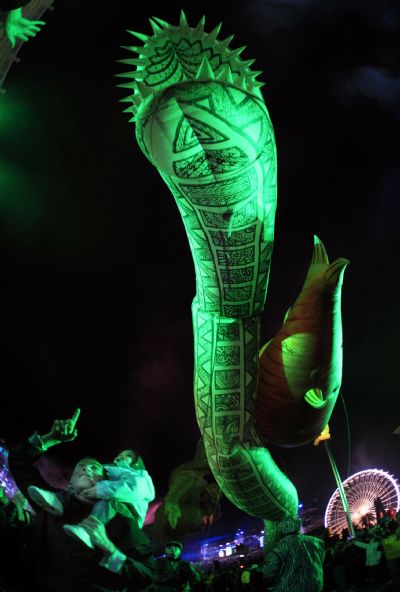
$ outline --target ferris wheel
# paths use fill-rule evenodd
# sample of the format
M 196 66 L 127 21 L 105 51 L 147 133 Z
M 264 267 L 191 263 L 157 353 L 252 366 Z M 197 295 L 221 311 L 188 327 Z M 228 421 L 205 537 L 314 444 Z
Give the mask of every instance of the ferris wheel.
M 370 469 L 355 473 L 346 479 L 343 484 L 347 499 L 352 522 L 356 526 L 360 524 L 367 515 L 376 523 L 375 507 L 374 503 L 377 497 L 381 499 L 384 509 L 386 510 L 393 506 L 399 512 L 400 502 L 400 491 L 398 482 L 394 477 L 385 471 L 376 469 Z M 346 513 L 343 507 L 340 496 L 339 489 L 337 489 L 330 499 L 325 512 L 325 526 L 330 528 L 333 534 L 340 534 L 343 529 L 348 527 Z

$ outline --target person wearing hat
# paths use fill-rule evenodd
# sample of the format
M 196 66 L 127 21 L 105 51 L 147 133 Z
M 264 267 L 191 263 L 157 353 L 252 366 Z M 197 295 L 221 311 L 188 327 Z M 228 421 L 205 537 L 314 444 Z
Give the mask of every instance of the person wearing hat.
M 193 585 L 200 581 L 200 573 L 188 562 L 181 559 L 183 544 L 180 540 L 170 540 L 165 547 L 165 556 L 157 560 L 157 572 L 154 579 L 153 588 L 154 592 L 188 592 L 193 589 Z
M 17 39 L 27 41 L 31 38 L 36 36 L 40 29 L 45 23 L 44 21 L 35 21 L 25 18 L 22 11 L 22 7 L 30 2 L 30 0 L 0 0 L 0 13 L 4 13 L 4 16 L 0 15 L 4 21 L 4 26 L 6 34 L 10 42 L 12 47 L 14 47 Z
M 325 546 L 323 541 L 316 537 L 301 534 L 301 521 L 299 517 L 286 516 L 276 524 L 276 531 L 277 541 L 265 558 L 263 569 L 264 580 L 268 585 L 272 585 L 274 592 L 321 592 L 323 588 L 323 564 L 325 556 Z

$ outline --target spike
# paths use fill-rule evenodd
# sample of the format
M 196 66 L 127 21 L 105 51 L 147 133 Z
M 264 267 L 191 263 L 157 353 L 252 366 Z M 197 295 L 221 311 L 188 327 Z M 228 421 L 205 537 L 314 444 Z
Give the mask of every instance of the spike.
M 193 30 L 193 35 L 197 37 L 202 37 L 203 33 L 204 35 L 205 16 L 202 16 L 194 31 Z
M 227 63 L 220 67 L 220 68 L 216 77 L 216 79 L 225 82 L 232 84 L 233 82 L 232 72 L 230 67 Z
M 118 77 L 127 78 L 138 79 L 143 79 L 144 75 L 146 74 L 145 70 L 134 70 L 136 71 L 118 73 L 113 76 Z
M 142 46 L 138 47 L 139 46 L 120 46 L 124 49 L 134 52 L 139 53 L 137 54 L 146 56 L 149 55 L 153 53 L 153 51 L 151 48 Z
M 127 58 L 129 59 L 125 59 L 117 60 L 118 63 L 135 66 L 144 66 L 147 62 L 147 60 L 139 59 L 132 58 L 132 59 Z
M 204 45 L 209 47 L 210 46 L 214 45 L 217 39 L 217 37 L 222 26 L 222 23 L 221 23 L 214 28 L 214 30 L 209 33 L 204 41 Z
M 245 50 L 247 46 L 242 46 L 234 50 L 231 50 L 231 53 L 230 57 L 235 57 L 233 58 L 239 57 L 241 53 Z
M 136 90 L 136 83 L 134 81 L 127 83 L 123 83 L 116 85 L 119 88 L 126 88 L 134 90 Z
M 119 46 L 123 49 L 133 52 L 139 53 L 138 48 L 137 46 Z
M 248 68 L 257 60 L 253 59 L 249 59 L 251 60 L 244 60 L 239 62 L 239 64 L 238 64 L 241 69 L 244 68 Z
M 137 113 L 130 110 L 129 111 L 127 110 L 123 110 L 122 113 L 129 113 L 131 116 L 136 114 Z
M 250 71 L 250 70 L 246 72 L 245 73 L 247 77 L 248 78 L 252 79 L 256 78 L 259 75 L 263 73 L 263 71 Z
M 215 76 L 212 68 L 207 58 L 207 57 L 204 56 L 196 74 L 195 78 L 198 79 L 215 79 Z
M 171 27 L 171 25 L 165 21 L 157 17 L 153 17 L 155 16 L 151 17 L 151 18 L 164 28 L 166 29 Z
M 229 37 L 224 40 L 219 42 L 217 46 L 218 52 L 221 53 L 226 50 L 229 45 L 232 41 L 234 37 L 234 35 L 230 35 Z
M 186 31 L 189 29 L 189 25 L 185 14 L 182 8 L 180 14 L 180 19 L 179 28 L 184 31 Z
M 136 118 L 134 115 L 129 121 L 129 123 L 135 123 L 136 119 Z
M 163 27 L 159 26 L 160 25 L 156 22 L 151 19 L 153 18 L 149 18 L 149 21 L 152 28 L 155 36 L 159 36 L 159 32 L 163 32 Z
M 130 96 L 127 96 L 119 100 L 119 102 L 124 103 L 128 103 L 128 102 L 133 104 L 133 100 L 132 95 L 128 95 Z
M 146 84 L 143 83 L 137 80 L 136 85 L 137 89 L 142 99 L 144 99 L 153 94 L 153 89 Z
M 149 41 L 150 39 L 151 38 L 147 35 L 133 31 L 129 30 L 127 30 L 128 33 L 136 37 L 140 40 L 145 43 Z
M 248 90 L 249 92 L 258 97 L 262 99 L 263 99 L 263 96 L 260 90 L 256 87 L 250 84 Z
M 253 84 L 254 87 L 256 88 L 260 88 L 266 84 L 265 82 L 255 81 Z
M 246 78 L 244 74 L 242 72 L 236 79 L 234 83 L 235 85 L 244 90 L 247 90 Z
M 314 235 L 313 240 L 314 247 L 313 252 L 312 263 L 325 263 L 329 265 L 329 258 L 328 256 L 324 245 L 317 235 Z
M 133 107 L 134 106 L 131 106 L 127 108 L 122 111 L 124 113 L 132 113 Z

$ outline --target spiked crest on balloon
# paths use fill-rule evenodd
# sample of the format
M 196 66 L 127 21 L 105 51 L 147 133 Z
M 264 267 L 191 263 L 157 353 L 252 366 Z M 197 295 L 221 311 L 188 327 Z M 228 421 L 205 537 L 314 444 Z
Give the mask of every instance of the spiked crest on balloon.
M 127 31 L 145 44 L 141 46 L 124 46 L 125 49 L 138 55 L 137 57 L 120 60 L 120 62 L 136 68 L 116 75 L 129 80 L 125 83 L 117 85 L 132 90 L 129 95 L 120 101 L 124 103 L 129 103 L 129 107 L 124 110 L 133 116 L 130 121 L 134 122 L 137 111 L 143 101 L 170 86 L 190 80 L 213 80 L 236 86 L 262 99 L 260 89 L 265 83 L 255 80 L 262 71 L 253 71 L 249 68 L 256 60 L 243 60 L 240 56 L 246 46 L 235 49 L 229 48 L 233 35 L 223 40 L 218 40 L 221 23 L 209 33 L 204 31 L 205 19 L 204 15 L 195 28 L 190 27 L 183 11 L 181 11 L 179 26 L 174 26 L 156 17 L 149 18 L 154 35 L 147 35 L 131 31 Z

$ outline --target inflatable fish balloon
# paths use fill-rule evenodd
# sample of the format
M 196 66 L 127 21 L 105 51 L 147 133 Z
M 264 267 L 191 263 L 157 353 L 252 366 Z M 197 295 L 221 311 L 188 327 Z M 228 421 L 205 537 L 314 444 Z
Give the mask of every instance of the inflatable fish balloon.
M 256 410 L 257 425 L 266 443 L 271 443 L 282 446 L 298 446 L 314 440 L 327 425 L 338 396 L 342 379 L 342 346 L 341 293 L 344 272 L 349 260 L 341 258 L 330 264 L 323 244 L 318 237 L 314 237 L 314 247 L 312 259 L 304 285 L 293 307 L 288 311 L 283 325 L 278 334 L 263 347 L 260 353 L 259 379 Z

